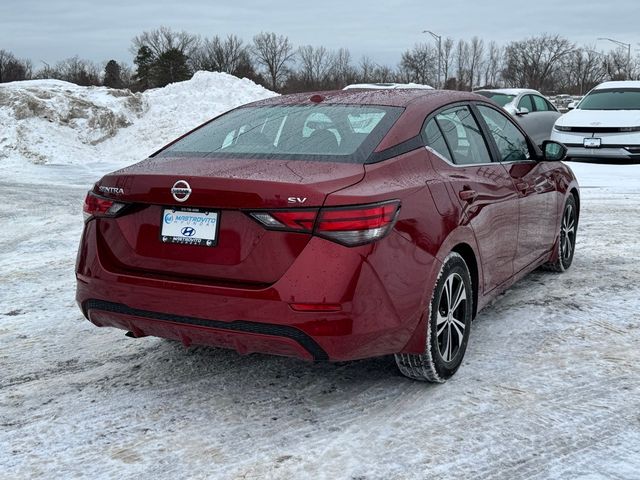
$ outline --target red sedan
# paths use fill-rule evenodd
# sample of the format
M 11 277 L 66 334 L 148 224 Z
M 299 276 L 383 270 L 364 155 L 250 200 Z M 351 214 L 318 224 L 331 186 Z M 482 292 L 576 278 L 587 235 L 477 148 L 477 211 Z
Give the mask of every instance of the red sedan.
M 441 383 L 456 372 L 466 351 L 472 319 L 492 298 L 540 265 L 560 272 L 572 265 L 580 204 L 577 180 L 561 161 L 567 150 L 559 143 L 545 142 L 542 152 L 498 105 L 479 95 L 457 92 L 414 90 L 349 90 L 277 97 L 239 107 L 200 126 L 142 162 L 104 176 L 87 195 L 84 207 L 86 221 L 77 259 L 77 299 L 85 316 L 95 325 L 122 328 L 132 337 L 157 336 L 198 344 L 232 348 L 241 353 L 261 352 L 313 360 L 341 361 L 393 354 L 402 373 L 413 378 Z

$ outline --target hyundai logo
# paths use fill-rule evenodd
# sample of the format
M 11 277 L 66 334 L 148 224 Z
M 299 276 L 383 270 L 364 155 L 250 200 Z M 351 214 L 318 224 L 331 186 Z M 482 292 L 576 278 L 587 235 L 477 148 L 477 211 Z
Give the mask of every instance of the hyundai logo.
M 184 180 L 178 180 L 171 189 L 171 192 L 174 199 L 179 202 L 185 202 L 189 197 L 192 192 L 192 190 L 188 182 Z
M 181 230 L 181 234 L 184 236 L 191 237 L 195 235 L 196 231 L 193 227 L 183 227 Z

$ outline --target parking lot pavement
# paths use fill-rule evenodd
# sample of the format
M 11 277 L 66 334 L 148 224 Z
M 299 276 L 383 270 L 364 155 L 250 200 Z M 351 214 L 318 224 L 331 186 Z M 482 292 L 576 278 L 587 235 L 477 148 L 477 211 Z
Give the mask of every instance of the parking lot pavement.
M 452 380 L 437 386 L 413 382 L 398 375 L 391 357 L 339 364 L 312 364 L 290 359 L 256 355 L 241 357 L 234 352 L 200 347 L 185 349 L 179 344 L 155 338 L 127 339 L 121 331 L 95 328 L 83 319 L 74 301 L 73 267 L 81 224 L 81 204 L 90 176 L 77 171 L 79 180 L 69 185 L 71 172 L 42 168 L 40 176 L 6 177 L 0 182 L 0 346 L 0 478 L 332 478 L 601 479 L 633 479 L 640 470 L 640 325 L 639 212 L 640 174 L 631 167 L 612 168 L 578 165 L 575 170 L 584 186 L 577 249 L 572 269 L 561 275 L 535 271 L 499 298 L 476 319 L 464 364 Z

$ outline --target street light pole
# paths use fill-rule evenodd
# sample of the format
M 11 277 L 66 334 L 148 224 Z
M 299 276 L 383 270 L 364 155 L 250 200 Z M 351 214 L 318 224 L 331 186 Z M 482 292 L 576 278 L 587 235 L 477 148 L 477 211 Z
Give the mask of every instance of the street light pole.
M 627 59 L 627 79 L 631 79 L 631 44 L 629 43 L 622 42 L 617 40 L 605 37 L 599 37 L 598 40 L 604 40 L 609 41 L 616 44 L 620 46 L 627 47 L 628 52 Z
M 438 78 L 437 83 L 438 81 L 437 88 L 440 89 L 441 87 L 441 62 L 442 58 L 441 45 L 441 39 L 442 37 L 428 30 L 425 30 L 421 33 L 426 33 L 430 34 L 433 38 L 437 40 L 438 44 Z

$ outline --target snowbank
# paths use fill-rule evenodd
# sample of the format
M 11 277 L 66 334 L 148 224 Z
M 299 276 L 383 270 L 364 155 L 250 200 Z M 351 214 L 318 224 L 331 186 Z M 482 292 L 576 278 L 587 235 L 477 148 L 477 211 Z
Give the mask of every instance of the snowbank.
M 105 87 L 82 87 L 58 80 L 38 80 L 0 84 L 0 164 L 19 166 L 25 159 L 34 164 L 81 164 L 89 161 L 127 164 L 144 158 L 174 138 L 210 118 L 239 105 L 276 95 L 247 79 L 239 79 L 226 73 L 196 72 L 191 80 L 172 84 L 162 88 L 134 94 L 128 91 L 116 90 Z

